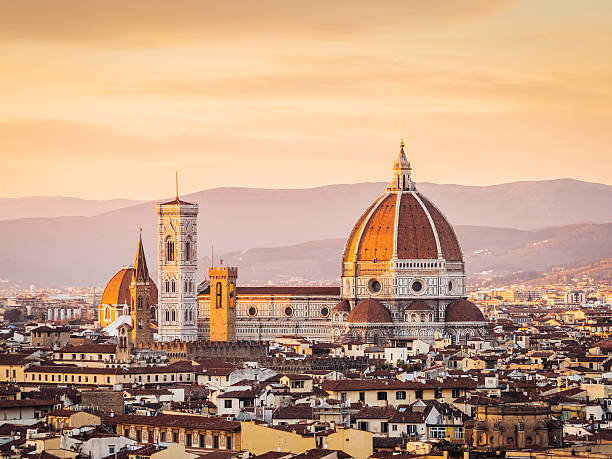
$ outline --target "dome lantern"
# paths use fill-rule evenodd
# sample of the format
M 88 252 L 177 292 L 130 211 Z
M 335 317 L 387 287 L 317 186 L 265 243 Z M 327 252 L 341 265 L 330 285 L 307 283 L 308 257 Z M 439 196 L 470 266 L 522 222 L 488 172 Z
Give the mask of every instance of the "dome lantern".
M 405 156 L 404 147 L 405 146 L 403 138 L 400 145 L 400 151 L 397 158 L 394 163 L 393 170 L 393 178 L 388 187 L 387 188 L 388 191 L 413 191 L 416 189 L 414 183 L 411 178 L 411 165 Z

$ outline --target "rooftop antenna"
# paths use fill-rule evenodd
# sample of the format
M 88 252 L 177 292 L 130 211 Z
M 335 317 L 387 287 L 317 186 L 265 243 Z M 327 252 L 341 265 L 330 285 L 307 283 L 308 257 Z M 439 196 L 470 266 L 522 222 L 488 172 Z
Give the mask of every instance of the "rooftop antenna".
M 175 175 L 176 189 L 176 199 L 178 202 L 179 197 L 178 186 L 178 171 L 175 171 Z

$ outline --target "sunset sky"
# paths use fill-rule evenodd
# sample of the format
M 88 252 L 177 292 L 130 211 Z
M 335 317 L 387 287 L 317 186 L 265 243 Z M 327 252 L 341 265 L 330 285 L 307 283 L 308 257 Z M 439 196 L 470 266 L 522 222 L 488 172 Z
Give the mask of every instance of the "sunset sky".
M 0 196 L 65 195 L 99 199 L 118 197 L 150 199 L 173 194 L 175 169 L 179 171 L 183 194 L 219 186 L 294 187 L 387 180 L 402 136 L 416 181 L 475 185 L 565 177 L 612 184 L 612 0 L 579 0 L 494 1 L 490 0 L 313 1 L 91 0 L 0 0 L 0 151 L 4 172 L 0 185 Z

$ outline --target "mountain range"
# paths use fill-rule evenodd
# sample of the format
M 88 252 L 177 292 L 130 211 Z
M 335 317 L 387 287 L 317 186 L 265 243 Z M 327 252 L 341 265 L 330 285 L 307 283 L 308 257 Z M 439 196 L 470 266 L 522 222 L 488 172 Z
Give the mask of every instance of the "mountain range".
M 362 183 L 301 189 L 218 188 L 182 196 L 184 200 L 198 203 L 200 207 L 198 248 L 202 278 L 213 246 L 217 258 L 221 253 L 226 260 L 239 266 L 239 282 L 332 282 L 337 276 L 343 242 L 359 215 L 385 188 L 385 183 Z M 610 225 L 601 224 L 612 221 L 612 186 L 566 179 L 549 181 L 521 182 L 481 187 L 424 183 L 418 185 L 419 190 L 437 204 L 455 226 L 465 255 L 468 272 L 492 271 L 501 273 L 529 269 L 542 269 L 552 265 L 605 258 L 611 232 Z M 30 201 L 29 218 L 21 218 L 15 201 L 0 200 L 0 268 L 0 278 L 12 283 L 18 282 L 42 286 L 63 285 L 103 285 L 122 266 L 133 262 L 139 228 L 143 228 L 143 239 L 151 270 L 155 271 L 157 254 L 155 202 L 88 201 L 92 206 L 76 204 L 71 215 L 66 216 L 72 198 L 54 198 L 53 202 L 38 198 L 16 198 Z M 44 207 L 44 213 L 36 217 L 30 214 Z

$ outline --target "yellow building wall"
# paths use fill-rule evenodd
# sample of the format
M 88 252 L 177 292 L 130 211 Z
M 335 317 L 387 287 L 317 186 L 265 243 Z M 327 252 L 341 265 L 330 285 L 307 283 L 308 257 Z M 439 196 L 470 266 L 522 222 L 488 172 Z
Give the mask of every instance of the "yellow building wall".
M 278 451 L 299 454 L 316 447 L 315 437 L 303 437 L 295 433 L 270 428 L 266 426 L 258 425 L 253 422 L 241 422 L 241 448 L 255 455 L 259 455 L 269 451 Z
M 0 382 L 24 382 L 24 370 L 25 365 L 22 364 L 18 365 L 0 365 Z M 12 375 L 15 374 L 15 376 Z
M 199 456 L 192 453 L 186 452 L 185 447 L 180 444 L 171 444 L 166 448 L 158 452 L 152 454 L 150 459 L 193 459 Z M 130 458 L 138 456 L 135 456 L 130 455 Z
M 113 305 L 104 305 L 100 304 L 98 307 L 98 312 L 99 318 L 98 316 L 99 322 L 101 327 L 104 328 L 110 324 L 118 318 L 118 307 Z M 106 312 L 107 308 L 109 311 L 109 318 L 106 317 Z M 120 308 L 123 310 L 123 307 Z
M 356 459 L 368 459 L 373 453 L 373 436 L 371 432 L 360 431 L 355 429 L 345 429 L 339 427 L 336 432 L 327 437 L 327 449 L 339 450 L 343 451 Z

